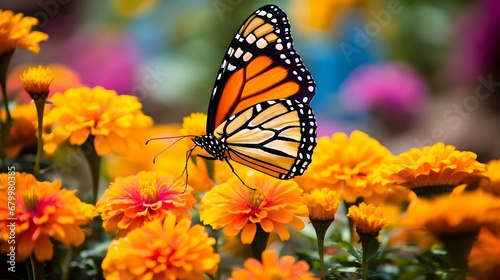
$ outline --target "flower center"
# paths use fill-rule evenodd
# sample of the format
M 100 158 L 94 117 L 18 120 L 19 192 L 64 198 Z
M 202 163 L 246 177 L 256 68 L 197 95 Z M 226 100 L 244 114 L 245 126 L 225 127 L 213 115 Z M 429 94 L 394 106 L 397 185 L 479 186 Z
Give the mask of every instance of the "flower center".
M 153 202 L 157 202 L 157 190 L 158 190 L 155 178 L 149 178 L 143 182 L 140 186 L 140 191 L 141 199 L 146 202 L 152 203 Z
M 250 189 L 249 204 L 253 207 L 251 208 L 256 209 L 260 208 L 261 203 L 266 200 L 266 194 L 260 190 L 258 189 L 254 191 Z
M 39 200 L 38 195 L 36 188 L 30 188 L 28 191 L 22 194 L 22 198 L 27 212 L 32 212 L 36 211 L 36 207 L 38 203 Z

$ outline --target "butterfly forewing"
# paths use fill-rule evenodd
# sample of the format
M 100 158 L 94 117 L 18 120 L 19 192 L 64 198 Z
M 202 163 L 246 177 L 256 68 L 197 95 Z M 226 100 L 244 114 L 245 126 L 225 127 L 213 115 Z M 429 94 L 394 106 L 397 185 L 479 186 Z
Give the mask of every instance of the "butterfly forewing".
M 262 102 L 244 110 L 222 123 L 214 132 L 215 137 L 228 146 L 228 157 L 232 160 L 250 167 L 272 176 L 282 179 L 289 179 L 304 173 L 311 161 L 312 153 L 316 144 L 316 121 L 311 108 L 306 104 L 296 100 L 279 99 Z
M 309 103 L 314 95 L 316 86 L 309 72 L 303 64 L 301 59 L 294 49 L 293 42 L 290 32 L 290 25 L 286 14 L 275 5 L 268 5 L 261 8 L 251 15 L 243 24 L 233 39 L 224 58 L 218 73 L 214 87 L 208 111 L 207 126 L 207 132 L 213 131 L 219 125 L 230 117 L 256 104 L 268 100 L 285 98 L 300 101 L 305 104 Z

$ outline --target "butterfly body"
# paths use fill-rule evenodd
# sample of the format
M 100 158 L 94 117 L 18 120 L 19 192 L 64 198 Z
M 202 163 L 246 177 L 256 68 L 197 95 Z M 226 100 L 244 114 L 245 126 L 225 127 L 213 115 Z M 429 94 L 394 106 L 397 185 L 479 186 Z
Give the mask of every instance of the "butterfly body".
M 289 179 L 304 173 L 312 159 L 312 153 L 316 145 L 316 121 L 312 109 L 308 106 L 315 93 L 316 85 L 310 73 L 305 67 L 300 57 L 294 49 L 287 15 L 275 5 L 267 5 L 254 12 L 242 25 L 231 42 L 218 72 L 208 109 L 206 129 L 207 135 L 197 136 L 192 139 L 195 145 L 204 149 L 215 159 L 225 161 L 232 167 L 230 161 L 234 161 L 280 179 Z
M 312 110 L 308 105 L 296 100 L 281 99 L 266 101 L 255 105 L 229 118 L 217 127 L 214 133 L 193 138 L 194 143 L 212 155 L 213 159 L 225 161 L 230 159 L 258 170 L 265 170 L 266 174 L 282 179 L 290 179 L 304 173 L 311 161 L 311 154 L 316 144 L 316 121 Z

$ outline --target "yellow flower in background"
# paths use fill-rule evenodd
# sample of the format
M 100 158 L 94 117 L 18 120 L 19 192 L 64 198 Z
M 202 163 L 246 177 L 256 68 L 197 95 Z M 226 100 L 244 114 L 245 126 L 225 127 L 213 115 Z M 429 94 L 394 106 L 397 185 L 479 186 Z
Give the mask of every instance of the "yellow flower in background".
M 176 216 L 169 216 L 162 222 L 156 220 L 129 233 L 126 237 L 113 240 L 102 263 L 104 277 L 109 280 L 128 279 L 155 279 L 172 280 L 181 279 L 188 280 L 205 279 L 203 273 L 214 274 L 221 257 L 214 252 L 213 246 L 216 242 L 215 238 L 209 237 L 202 225 L 195 225 L 191 227 L 191 221 L 187 219 L 176 220 Z
M 101 214 L 104 228 L 110 234 L 118 232 L 119 237 L 124 236 L 133 229 L 142 227 L 145 224 L 155 220 L 163 221 L 168 216 L 172 215 L 178 218 L 191 218 L 187 212 L 193 208 L 196 201 L 192 195 L 192 188 L 189 186 L 186 187 L 183 181 L 177 180 L 172 176 L 161 176 L 154 172 L 141 172 L 136 175 L 130 176 L 124 178 L 120 177 L 110 184 L 109 188 L 104 193 L 96 204 L 97 210 Z
M 421 149 L 414 148 L 397 156 L 390 157 L 382 163 L 378 169 L 373 174 L 372 181 L 374 184 L 391 185 L 401 185 L 418 192 L 420 188 L 428 187 L 439 193 L 448 192 L 458 185 L 465 184 L 471 185 L 479 183 L 486 178 L 486 168 L 484 164 L 480 163 L 476 160 L 476 154 L 466 151 L 459 151 L 453 146 L 440 142 L 430 146 L 426 146 Z
M 22 83 L 25 90 L 30 96 L 34 101 L 42 100 L 46 100 L 49 93 L 49 87 L 51 83 L 54 79 L 54 75 L 51 69 L 47 67 L 43 67 L 40 65 L 37 67 L 30 67 L 21 74 L 20 77 Z
M 354 202 L 359 196 L 368 197 L 378 190 L 369 183 L 368 177 L 378 166 L 383 159 L 390 155 L 389 151 L 376 140 L 368 136 L 366 133 L 357 130 L 352 132 L 349 137 L 344 133 L 335 133 L 331 138 L 327 137 L 320 138 L 313 154 L 313 161 L 303 176 L 294 178 L 306 192 L 315 188 L 327 187 L 338 191 L 342 198 L 349 202 Z
M 305 261 L 301 260 L 296 262 L 294 257 L 290 256 L 285 256 L 278 258 L 277 252 L 273 250 L 265 250 L 262 254 L 262 262 L 259 261 L 253 258 L 247 259 L 244 263 L 244 268 L 237 268 L 232 271 L 230 280 L 250 280 L 254 279 L 265 280 L 308 280 L 319 279 L 309 272 L 309 266 Z
M 26 49 L 37 54 L 40 50 L 39 43 L 48 39 L 48 35 L 46 33 L 38 31 L 32 31 L 32 27 L 37 25 L 38 21 L 35 17 L 25 16 L 21 13 L 16 14 L 9 10 L 4 10 L 0 9 L 0 54 L 13 50 L 16 48 Z
M 79 74 L 70 68 L 62 64 L 54 63 L 50 63 L 45 65 L 53 71 L 54 79 L 50 85 L 49 99 L 52 93 L 63 92 L 71 88 L 83 87 Z M 19 78 L 25 70 L 30 67 L 35 67 L 37 66 L 29 63 L 25 63 L 16 66 L 9 70 L 7 81 L 7 93 L 10 100 L 16 100 L 20 103 L 26 103 L 31 101 L 31 98 L 25 94 L 23 84 Z
M 257 229 L 257 223 L 266 233 L 276 231 L 282 240 L 288 240 L 290 235 L 286 227 L 288 225 L 300 230 L 305 226 L 303 221 L 299 217 L 308 216 L 307 208 L 303 201 L 302 191 L 295 182 L 280 180 L 259 172 L 255 172 L 246 168 L 242 168 L 236 171 L 248 186 L 256 190 L 251 190 L 246 186 L 235 176 L 231 177 L 228 182 L 215 187 L 206 193 L 201 202 L 200 211 L 200 220 L 206 225 L 210 225 L 216 230 L 224 227 L 224 233 L 229 236 L 234 236 L 241 232 L 241 239 L 244 244 L 250 244 L 254 239 Z
M 473 247 L 468 258 L 469 272 L 469 279 L 488 279 L 495 280 L 500 274 L 500 232 L 487 227 L 483 227 L 480 232 L 478 238 Z
M 182 128 L 180 134 L 183 135 L 189 135 L 196 136 L 205 135 L 206 133 L 206 129 L 207 115 L 203 113 L 193 113 L 188 116 L 183 118 Z
M 411 229 L 425 229 L 436 236 L 460 234 L 473 232 L 479 230 L 483 225 L 500 224 L 500 199 L 489 194 L 476 191 L 474 192 L 467 192 L 455 193 L 439 196 L 433 199 L 415 199 L 409 206 L 406 214 L 400 222 L 400 226 Z
M 311 193 L 304 193 L 304 199 L 309 211 L 309 218 L 312 220 L 324 220 L 333 221 L 339 205 L 340 201 L 337 196 L 335 191 L 333 191 L 327 188 L 321 189 L 315 189 L 311 191 Z
M 38 261 L 45 261 L 52 259 L 53 255 L 53 247 L 51 238 L 68 245 L 78 246 L 83 243 L 85 236 L 80 226 L 84 225 L 91 221 L 96 214 L 94 205 L 83 203 L 75 194 L 76 190 L 70 191 L 61 187 L 61 181 L 57 180 L 52 183 L 46 181 L 40 182 L 31 174 L 16 172 L 14 176 L 6 173 L 0 174 L 0 240 L 2 244 L 2 252 L 8 252 L 10 247 L 8 243 L 10 231 L 9 224 L 13 222 L 6 219 L 12 217 L 8 202 L 10 181 L 15 180 L 15 220 L 16 261 L 24 261 L 33 253 Z
M 347 216 L 351 218 L 355 225 L 357 233 L 361 235 L 363 234 L 368 235 L 377 236 L 383 227 L 388 224 L 388 221 L 384 218 L 384 214 L 381 208 L 377 207 L 372 204 L 366 205 L 363 201 L 358 206 L 354 205 L 349 208 Z
M 8 139 L 5 152 L 8 158 L 15 158 L 23 151 L 36 150 L 37 142 L 36 132 L 37 122 L 37 112 L 34 104 L 19 104 L 14 107 L 10 113 L 13 120 Z M 5 109 L 0 109 L 0 120 L 5 120 Z M 2 145 L 1 138 L 0 136 L 0 145 Z M 49 105 L 46 105 L 46 110 Z
M 130 18 L 137 17 L 144 14 L 150 10 L 157 4 L 158 0 L 147 0 L 139 1 L 117 0 L 112 0 L 111 3 L 113 8 L 115 12 L 121 16 Z
M 484 190 L 496 196 L 500 196 L 500 160 L 492 160 L 488 162 L 487 161 L 486 167 L 487 165 L 487 170 L 486 174 L 490 179 L 490 184 L 485 184 L 484 186 Z
M 140 145 L 145 145 L 142 141 L 142 136 L 153 123 L 151 118 L 143 114 L 142 105 L 135 96 L 119 95 L 113 90 L 107 90 L 101 87 L 89 88 L 83 87 L 66 90 L 63 94 L 59 93 L 54 94 L 51 99 L 55 107 L 45 116 L 45 121 L 54 126 L 53 131 L 45 137 L 44 149 L 46 153 L 53 154 L 58 145 L 67 140 L 74 145 L 82 145 L 90 136 L 94 136 L 94 146 L 98 155 L 103 156 L 112 153 L 123 155 Z
M 147 146 L 141 145 L 135 149 L 129 150 L 127 154 L 123 156 L 118 156 L 112 154 L 104 159 L 104 166 L 108 177 L 112 180 L 117 177 L 122 177 L 138 173 L 141 171 L 153 171 L 161 173 L 170 174 L 180 179 L 185 180 L 185 174 L 181 176 L 185 167 L 185 160 L 186 152 L 189 148 L 188 144 L 192 143 L 191 140 L 178 142 L 157 156 L 154 164 L 153 159 L 159 152 L 163 150 L 176 140 L 170 139 L 158 140 L 150 141 Z M 209 176 L 206 161 L 198 157 L 196 163 L 189 159 L 187 163 L 189 177 L 188 178 L 188 184 L 193 187 L 196 192 L 203 192 L 210 189 L 214 186 L 214 182 Z M 181 136 L 179 126 L 173 125 L 159 125 L 148 128 L 145 133 L 139 136 L 141 138 L 140 143 L 144 143 L 150 138 Z M 214 162 L 215 181 L 221 183 L 227 181 L 228 178 L 233 175 L 227 163 L 218 160 Z

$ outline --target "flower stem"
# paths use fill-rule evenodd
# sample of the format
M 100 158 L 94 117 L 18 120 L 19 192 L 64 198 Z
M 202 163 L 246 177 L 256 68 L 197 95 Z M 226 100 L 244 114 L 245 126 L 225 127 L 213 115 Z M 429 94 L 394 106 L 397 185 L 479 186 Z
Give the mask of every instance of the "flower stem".
M 360 236 L 360 240 L 362 247 L 362 263 L 361 267 L 362 271 L 362 278 L 363 280 L 367 279 L 368 263 L 368 262 L 372 257 L 376 255 L 380 246 L 377 239 L 378 233 L 375 235 L 371 234 L 367 234 L 357 231 L 359 236 Z
M 43 120 L 44 114 L 45 100 L 39 100 L 34 102 L 37 110 L 38 127 L 38 131 L 37 148 L 36 159 L 34 169 L 34 177 L 38 177 L 40 173 L 40 163 L 42 154 L 43 142 Z
M 36 280 L 41 280 L 43 276 L 43 263 L 38 262 L 34 256 L 33 254 L 30 258 L 31 267 L 32 277 L 31 279 Z
M 0 54 L 0 86 L 2 93 L 2 97 L 5 110 L 6 114 L 6 121 L 0 121 L 0 144 L 1 142 L 0 149 L 0 159 L 3 165 L 5 165 L 6 154 L 5 153 L 5 149 L 7 146 L 8 135 L 9 135 L 12 124 L 12 118 L 9 109 L 8 105 L 8 101 L 6 89 L 6 79 L 8 67 L 13 54 L 14 50 Z
M 266 248 L 269 239 L 270 233 L 264 231 L 260 225 L 261 224 L 257 224 L 257 230 L 254 239 L 250 245 L 253 258 L 257 259 L 257 260 L 261 261 L 262 253 Z
M 450 266 L 455 269 L 461 274 L 465 275 L 468 269 L 468 257 L 478 233 L 475 229 L 474 231 L 457 234 L 450 234 L 444 235 L 442 234 L 437 236 L 442 243 L 446 249 L 448 258 L 450 262 Z
M 325 272 L 324 251 L 324 241 L 326 233 L 333 220 L 323 220 L 311 219 L 311 222 L 316 232 L 318 246 L 318 250 L 320 262 L 321 279 L 325 279 Z
M 92 203 L 96 203 L 98 198 L 99 186 L 100 172 L 101 158 L 96 152 L 94 144 L 94 140 L 91 135 L 83 145 L 88 145 L 91 147 L 88 149 L 86 149 L 86 153 L 85 155 L 91 172 L 92 184 Z

